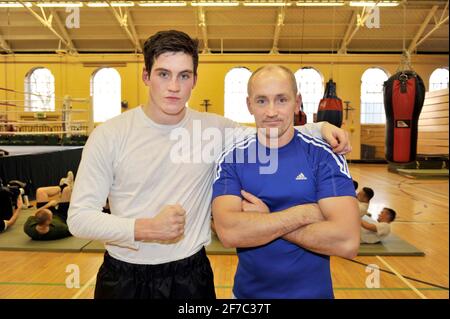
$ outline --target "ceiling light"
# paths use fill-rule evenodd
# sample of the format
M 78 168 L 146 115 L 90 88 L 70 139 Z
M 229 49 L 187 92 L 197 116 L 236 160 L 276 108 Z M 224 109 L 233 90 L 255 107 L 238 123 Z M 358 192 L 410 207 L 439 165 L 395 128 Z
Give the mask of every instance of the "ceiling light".
M 242 3 L 245 6 L 279 6 L 277 7 L 284 6 L 290 6 L 291 4 L 290 2 L 278 1 L 247 1 Z
M 296 5 L 299 6 L 342 6 L 345 4 L 344 1 L 320 1 L 316 0 L 316 1 L 307 0 L 305 1 L 297 1 Z
M 84 3 L 80 2 L 40 2 L 35 4 L 37 5 L 35 6 L 42 7 L 59 8 L 78 7 L 82 7 Z
M 114 7 L 130 7 L 134 6 L 134 2 L 130 1 L 122 1 L 118 2 L 111 2 L 111 6 Z
M 103 2 L 98 1 L 94 2 L 88 2 L 86 5 L 89 7 L 109 7 L 109 4 L 107 2 Z
M 192 1 L 191 4 L 193 6 L 238 6 L 240 2 L 236 1 L 219 1 L 215 0 L 217 1 Z
M 399 5 L 400 3 L 397 1 L 378 1 L 378 3 L 375 1 L 350 1 L 349 5 L 351 6 L 360 7 L 375 7 L 373 6 L 382 7 L 394 7 Z
M 144 7 L 178 7 L 185 6 L 187 5 L 186 1 L 142 1 L 138 3 L 139 6 Z
M 24 6 L 21 3 L 17 2 L 0 2 L 0 7 L 6 8 L 4 7 L 13 8 L 21 8 Z M 33 5 L 29 2 L 26 2 L 24 3 L 26 7 L 30 7 Z

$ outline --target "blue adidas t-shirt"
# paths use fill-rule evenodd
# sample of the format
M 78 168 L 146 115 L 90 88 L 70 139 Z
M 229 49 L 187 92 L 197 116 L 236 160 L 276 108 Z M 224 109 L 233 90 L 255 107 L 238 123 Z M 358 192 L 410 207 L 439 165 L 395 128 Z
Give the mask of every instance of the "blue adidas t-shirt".
M 269 149 L 258 143 L 256 134 L 248 137 L 223 153 L 218 164 L 213 190 L 213 199 L 222 195 L 233 195 L 240 196 L 241 189 L 253 194 L 265 202 L 271 212 L 277 212 L 299 204 L 316 203 L 323 198 L 339 196 L 355 196 L 355 191 L 345 158 L 332 152 L 330 146 L 323 141 L 296 131 L 294 138 L 286 145 L 277 149 L 277 156 L 269 154 Z M 239 261 L 235 277 L 233 292 L 237 298 L 334 298 L 328 256 L 317 254 L 302 248 L 284 239 L 277 239 L 265 245 L 252 248 L 237 248 Z

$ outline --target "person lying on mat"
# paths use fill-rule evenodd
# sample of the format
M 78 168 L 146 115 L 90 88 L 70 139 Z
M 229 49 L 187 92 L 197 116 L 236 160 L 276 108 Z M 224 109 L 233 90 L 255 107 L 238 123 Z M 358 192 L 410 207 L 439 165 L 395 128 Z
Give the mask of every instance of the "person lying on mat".
M 215 228 L 222 243 L 227 248 L 236 247 L 239 261 L 234 281 L 233 294 L 237 299 L 296 298 L 334 298 L 330 269 L 329 256 L 334 255 L 352 259 L 356 256 L 359 246 L 360 219 L 354 186 L 344 156 L 333 153 L 331 147 L 322 140 L 299 132 L 293 126 L 294 114 L 298 114 L 301 101 L 293 72 L 286 67 L 271 65 L 257 69 L 249 78 L 247 103 L 249 111 L 255 118 L 257 132 L 226 150 L 218 165 L 214 183 L 212 209 Z
M 393 209 L 389 208 L 384 208 L 380 213 L 376 222 L 368 217 L 364 217 L 361 221 L 361 237 L 360 239 L 361 243 L 366 243 L 370 244 L 377 243 L 381 241 L 388 236 L 391 230 L 390 223 L 394 221 L 396 217 L 396 213 Z
M 59 239 L 71 236 L 70 232 L 67 225 L 67 213 L 69 205 L 69 202 L 57 202 L 55 199 L 50 201 L 36 211 L 35 215 L 28 218 L 24 225 L 24 231 L 32 240 L 52 240 Z
M 13 211 L 12 215 L 5 216 L 4 212 L 0 211 L 0 233 L 5 231 L 8 228 L 15 224 L 16 221 L 23 206 L 22 197 L 23 196 L 18 196 L 17 201 L 16 207 L 12 209 L 14 210 Z
M 374 190 L 368 187 L 365 187 L 357 193 L 358 204 L 360 211 L 360 217 L 362 217 L 366 215 L 370 216 L 368 213 L 368 209 L 370 201 L 374 196 Z
M 28 236 L 34 240 L 54 240 L 71 236 L 67 223 L 67 214 L 70 202 L 74 179 L 73 174 L 70 170 L 66 176 L 60 180 L 59 186 L 39 187 L 36 192 L 36 207 L 37 209 L 34 215 L 28 218 L 24 225 L 24 231 Z M 58 199 L 50 199 L 55 197 Z

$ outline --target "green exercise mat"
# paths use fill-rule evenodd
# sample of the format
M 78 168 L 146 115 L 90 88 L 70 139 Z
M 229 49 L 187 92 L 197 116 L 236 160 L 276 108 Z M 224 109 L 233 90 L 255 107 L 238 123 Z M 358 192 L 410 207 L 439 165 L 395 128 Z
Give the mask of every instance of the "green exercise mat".
M 425 255 L 423 251 L 421 251 L 415 247 L 394 234 L 390 234 L 389 236 L 384 239 L 381 243 L 373 244 L 360 244 L 359 249 L 358 256 L 376 256 L 374 255 L 383 256 L 423 256 Z M 226 248 L 225 249 L 215 234 L 214 236 L 213 234 L 211 243 L 206 249 L 207 253 L 213 255 L 228 255 L 235 254 L 236 250 L 233 248 Z
M 222 255 L 227 254 L 236 254 L 236 250 L 233 248 L 224 248 L 220 241 L 219 240 L 216 235 L 212 235 L 212 240 L 210 244 L 206 248 L 207 253 L 210 254 L 218 254 Z M 104 252 L 105 248 L 103 243 L 99 241 L 92 241 L 82 248 L 83 253 L 84 252 Z
M 23 226 L 28 217 L 32 215 L 35 211 L 34 209 L 23 209 L 14 225 L 10 227 L 4 232 L 0 234 L 0 250 L 27 251 L 57 251 L 64 252 L 81 251 L 81 248 L 88 244 L 90 240 L 80 239 L 72 236 L 65 238 L 56 240 L 44 241 L 40 241 L 32 240 L 23 230 Z
M 374 244 L 361 244 L 359 249 L 358 256 L 376 256 L 374 255 L 383 256 L 423 256 L 426 254 L 422 251 L 421 251 L 414 246 L 397 236 L 391 233 L 389 236 L 382 240 L 382 242 Z
M 397 169 L 397 173 L 403 176 L 411 178 L 423 179 L 428 178 L 448 178 L 449 176 L 449 170 L 447 169 Z
M 85 252 L 104 252 L 105 250 L 104 243 L 99 241 L 92 241 L 90 242 L 82 248 L 82 251 Z
M 373 256 L 377 255 L 382 256 L 424 256 L 424 252 L 420 251 L 418 249 L 394 234 L 391 234 L 380 243 L 374 244 L 361 244 L 359 249 L 358 256 Z M 224 248 L 217 237 L 213 234 L 211 243 L 206 249 L 209 254 L 214 254 L 227 255 L 236 253 L 235 249 L 231 248 Z
M 420 251 L 415 247 L 394 234 L 391 234 L 380 243 L 374 244 L 361 244 L 359 249 L 358 256 L 373 256 L 377 255 L 382 256 L 425 256 L 424 252 Z M 217 236 L 213 234 L 211 243 L 206 248 L 207 253 L 211 255 L 229 255 L 236 254 L 236 250 L 233 248 L 224 248 Z M 105 250 L 102 242 L 94 241 L 82 248 L 82 252 L 102 252 Z
M 224 248 L 219 239 L 214 235 L 213 234 L 211 243 L 206 248 L 207 253 L 210 254 L 222 254 L 220 255 L 229 254 L 236 254 L 236 250 L 233 248 Z M 92 241 L 82 248 L 83 253 L 84 252 L 104 252 L 105 248 L 103 243 L 99 241 Z

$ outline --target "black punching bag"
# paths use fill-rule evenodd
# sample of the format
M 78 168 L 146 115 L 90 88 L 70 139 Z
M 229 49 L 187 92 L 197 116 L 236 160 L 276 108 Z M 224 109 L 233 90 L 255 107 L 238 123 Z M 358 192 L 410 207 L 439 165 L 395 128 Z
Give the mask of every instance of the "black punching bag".
M 337 97 L 336 90 L 336 84 L 331 78 L 327 83 L 325 89 L 324 97 L 320 101 L 318 110 L 317 115 L 317 122 L 326 121 L 340 128 L 342 124 L 343 115 L 343 109 L 342 100 Z
M 303 102 L 300 107 L 300 110 L 298 115 L 294 114 L 294 126 L 299 126 L 303 125 L 307 123 L 307 117 L 303 110 Z
M 414 161 L 416 157 L 417 148 L 418 122 L 424 101 L 425 95 L 425 87 L 423 82 L 419 75 L 413 71 L 403 71 L 397 73 L 389 78 L 384 84 L 383 90 L 386 119 L 386 129 L 385 150 L 386 160 L 393 162 L 404 163 Z

